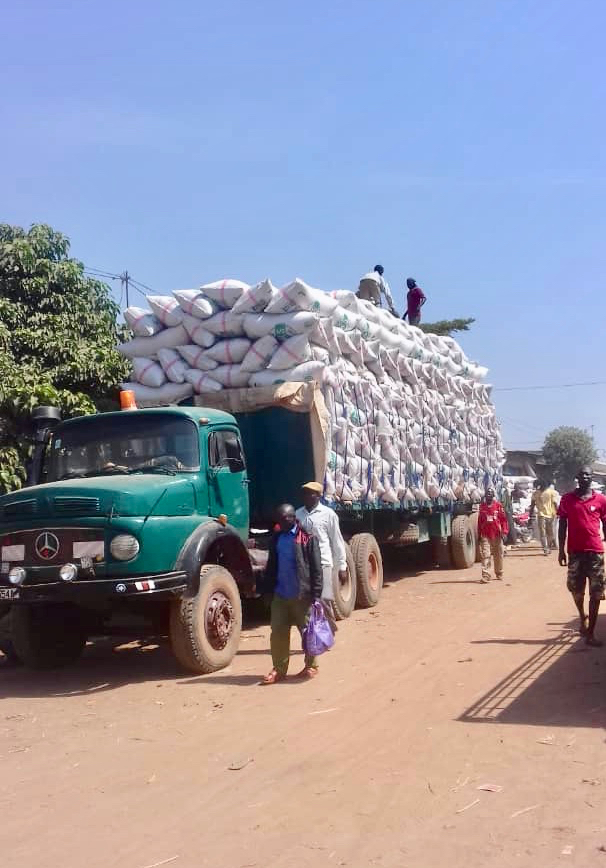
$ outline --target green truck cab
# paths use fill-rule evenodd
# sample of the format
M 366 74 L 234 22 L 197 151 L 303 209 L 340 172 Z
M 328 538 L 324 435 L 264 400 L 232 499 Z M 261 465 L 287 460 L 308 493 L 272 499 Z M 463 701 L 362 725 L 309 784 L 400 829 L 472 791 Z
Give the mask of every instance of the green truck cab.
M 223 411 L 192 407 L 167 407 L 101 414 L 60 422 L 41 439 L 44 458 L 40 463 L 39 483 L 0 498 L 0 605 L 10 605 L 10 627 L 15 653 L 27 666 L 46 668 L 70 662 L 80 654 L 89 635 L 99 635 L 115 613 L 143 615 L 158 631 L 169 632 L 174 655 L 186 669 L 202 674 L 227 666 L 238 648 L 242 620 L 241 597 L 254 595 L 256 571 L 247 546 L 249 526 L 248 479 L 239 429 L 233 416 Z

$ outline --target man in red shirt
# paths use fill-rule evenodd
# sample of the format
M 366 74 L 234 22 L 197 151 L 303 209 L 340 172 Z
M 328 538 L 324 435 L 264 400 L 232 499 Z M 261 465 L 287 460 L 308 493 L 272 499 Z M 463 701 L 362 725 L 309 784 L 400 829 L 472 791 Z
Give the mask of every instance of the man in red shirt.
M 426 303 L 426 297 L 421 288 L 417 286 L 416 281 L 409 277 L 406 282 L 408 287 L 407 298 L 407 309 L 402 318 L 406 320 L 406 316 L 410 325 L 418 326 L 421 320 L 421 307 Z
M 568 567 L 567 586 L 573 597 L 580 616 L 580 632 L 588 646 L 599 647 L 604 643 L 594 638 L 594 634 L 600 603 L 605 598 L 604 557 L 603 532 L 606 537 L 606 497 L 592 491 L 592 470 L 587 466 L 581 469 L 577 475 L 578 489 L 562 496 L 558 510 L 559 522 L 559 565 L 567 566 L 565 546 L 568 535 Z M 584 599 L 586 580 L 589 584 L 589 616 L 585 616 Z
M 478 533 L 482 566 L 482 583 L 490 582 L 491 572 L 491 557 L 494 561 L 495 576 L 498 580 L 502 580 L 503 574 L 503 537 L 509 533 L 509 526 L 506 514 L 502 505 L 495 498 L 495 490 L 490 486 L 486 488 L 484 499 L 479 508 L 478 521 Z

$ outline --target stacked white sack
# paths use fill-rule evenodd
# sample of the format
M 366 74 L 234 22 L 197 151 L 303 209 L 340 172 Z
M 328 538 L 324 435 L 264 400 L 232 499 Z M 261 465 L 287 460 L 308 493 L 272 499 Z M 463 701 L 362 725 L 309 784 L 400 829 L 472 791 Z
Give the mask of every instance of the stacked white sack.
M 427 334 L 344 290 L 328 294 L 297 280 L 278 290 L 267 279 L 252 287 L 237 280 L 218 281 L 195 290 L 176 290 L 172 296 L 150 296 L 150 311 L 130 308 L 125 317 L 138 336 L 118 349 L 133 360 L 135 382 L 126 384 L 142 405 L 175 403 L 196 393 L 202 395 L 228 388 L 254 387 L 289 381 L 317 381 L 321 386 L 330 417 L 327 439 L 326 499 L 331 500 L 410 505 L 436 500 L 479 499 L 486 482 L 500 479 L 504 452 L 488 386 L 482 383 L 488 370 L 470 361 L 452 338 Z

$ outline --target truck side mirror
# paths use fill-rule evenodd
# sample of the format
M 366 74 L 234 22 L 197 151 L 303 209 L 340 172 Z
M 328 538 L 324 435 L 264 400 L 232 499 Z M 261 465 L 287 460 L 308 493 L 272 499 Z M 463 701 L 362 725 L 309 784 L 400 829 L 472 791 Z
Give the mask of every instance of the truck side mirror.
M 61 414 L 58 408 L 50 406 L 39 406 L 32 409 L 31 418 L 33 433 L 34 451 L 27 471 L 26 486 L 37 485 L 41 475 L 43 454 L 52 432 L 61 420 Z

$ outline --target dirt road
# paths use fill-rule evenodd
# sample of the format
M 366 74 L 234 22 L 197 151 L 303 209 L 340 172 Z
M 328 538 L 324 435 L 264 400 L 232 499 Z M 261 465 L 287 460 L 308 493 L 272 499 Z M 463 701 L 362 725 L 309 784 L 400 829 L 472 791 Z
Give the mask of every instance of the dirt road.
M 606 865 L 606 753 L 604 749 L 606 648 L 587 650 L 574 631 L 573 608 L 564 586 L 564 570 L 533 548 L 508 556 L 504 583 L 478 584 L 479 570 L 429 572 L 390 581 L 375 611 L 358 611 L 339 630 L 337 647 L 323 659 L 320 676 L 312 682 L 258 687 L 259 678 L 269 667 L 267 626 L 245 630 L 241 652 L 229 669 L 211 677 L 184 677 L 164 648 L 93 645 L 77 667 L 44 676 L 6 668 L 0 670 L 1 709 L 0 851 L 2 868 L 144 868 L 169 864 L 173 868 L 306 868 L 310 866 L 378 866 L 396 868 Z M 597 627 L 606 639 L 606 613 Z

